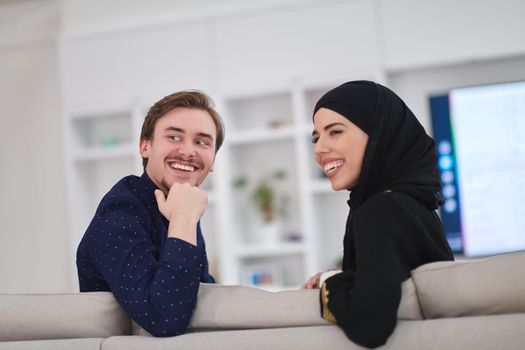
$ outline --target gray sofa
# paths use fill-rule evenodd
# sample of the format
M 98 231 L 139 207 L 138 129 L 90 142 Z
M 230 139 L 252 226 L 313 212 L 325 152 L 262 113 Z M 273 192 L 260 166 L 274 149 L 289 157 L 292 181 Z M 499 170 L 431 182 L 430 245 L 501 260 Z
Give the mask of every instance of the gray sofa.
M 349 341 L 338 327 L 324 321 L 319 315 L 318 290 L 287 291 L 274 293 L 247 287 L 202 284 L 200 288 L 198 303 L 187 334 L 169 338 L 153 338 L 133 323 L 113 298 L 111 293 L 42 294 L 24 295 L 0 294 L 0 349 L 98 349 L 111 350 L 156 349 L 354 349 L 362 348 Z M 525 251 L 475 261 L 441 262 L 424 265 L 412 272 L 411 278 L 404 282 L 401 304 L 398 313 L 398 326 L 383 349 L 525 349 Z

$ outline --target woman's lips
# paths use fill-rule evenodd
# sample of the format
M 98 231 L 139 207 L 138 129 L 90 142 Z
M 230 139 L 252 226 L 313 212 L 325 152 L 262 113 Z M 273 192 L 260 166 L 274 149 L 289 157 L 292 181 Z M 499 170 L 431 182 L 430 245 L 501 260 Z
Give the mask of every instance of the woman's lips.
M 323 169 L 327 177 L 332 177 L 344 163 L 344 161 L 340 159 L 336 159 L 338 160 L 329 161 L 325 163 L 324 164 Z

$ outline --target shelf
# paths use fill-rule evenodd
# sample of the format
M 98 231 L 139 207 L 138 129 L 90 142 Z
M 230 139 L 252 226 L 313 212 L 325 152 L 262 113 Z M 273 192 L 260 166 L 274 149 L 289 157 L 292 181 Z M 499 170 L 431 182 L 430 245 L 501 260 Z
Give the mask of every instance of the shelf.
M 300 254 L 304 253 L 305 249 L 304 245 L 301 243 L 279 241 L 273 244 L 247 244 L 238 246 L 237 250 L 237 256 L 240 258 L 252 258 L 267 257 Z
M 238 132 L 234 134 L 229 135 L 228 138 L 229 138 L 228 142 L 233 145 L 246 144 L 260 143 L 281 140 L 292 139 L 294 135 L 294 130 L 290 127 L 282 127 L 284 128 L 272 129 L 262 129 Z
M 112 159 L 126 157 L 133 157 L 138 156 L 138 151 L 136 145 L 128 143 L 121 144 L 109 147 L 98 146 L 96 147 L 91 147 L 81 150 L 77 151 L 73 153 L 73 159 L 77 162 L 83 162 Z
M 290 92 L 274 93 L 267 95 L 256 95 L 249 97 L 230 98 L 226 103 L 229 129 L 233 131 L 230 135 L 247 132 L 251 133 L 254 130 L 266 130 L 266 132 L 272 132 L 276 130 L 288 128 L 293 124 L 292 100 Z

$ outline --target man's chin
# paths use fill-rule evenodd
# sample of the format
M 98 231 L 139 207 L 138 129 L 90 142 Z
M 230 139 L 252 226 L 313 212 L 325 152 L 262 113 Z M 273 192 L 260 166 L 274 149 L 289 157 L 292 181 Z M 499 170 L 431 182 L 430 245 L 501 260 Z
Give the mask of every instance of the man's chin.
M 172 185 L 176 183 L 183 184 L 189 184 L 193 186 L 198 186 L 200 183 L 195 178 L 191 177 L 187 178 L 176 177 L 169 182 L 169 184 L 167 181 L 162 184 L 166 186 L 166 188 L 170 189 Z

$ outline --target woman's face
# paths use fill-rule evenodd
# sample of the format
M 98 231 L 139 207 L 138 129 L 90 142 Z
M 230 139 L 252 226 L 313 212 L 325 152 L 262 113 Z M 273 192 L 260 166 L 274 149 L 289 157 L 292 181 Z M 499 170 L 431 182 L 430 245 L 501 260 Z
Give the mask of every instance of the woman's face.
M 353 123 L 338 113 L 325 108 L 321 108 L 314 114 L 314 130 L 312 134 L 312 141 L 315 145 L 314 152 L 316 161 L 323 170 L 331 183 L 332 189 L 336 191 L 346 189 L 351 189 L 357 185 L 361 170 L 368 139 L 368 135 Z

